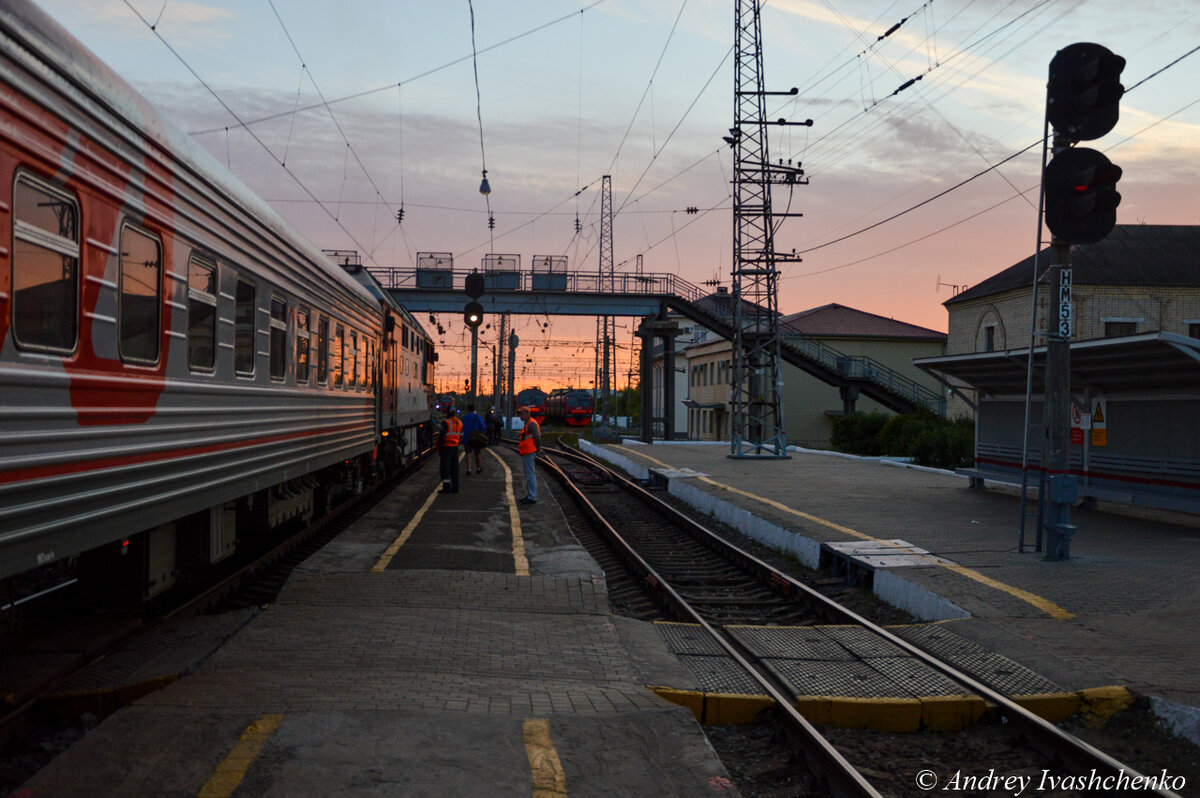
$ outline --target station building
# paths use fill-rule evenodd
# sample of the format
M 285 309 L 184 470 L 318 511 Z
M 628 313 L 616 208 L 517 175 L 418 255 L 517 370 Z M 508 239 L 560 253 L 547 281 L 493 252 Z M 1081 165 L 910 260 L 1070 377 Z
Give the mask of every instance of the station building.
M 1164 225 L 1118 225 L 1102 242 L 1072 247 L 1074 338 L 1070 346 L 1073 413 L 1071 470 L 1080 477 L 1080 495 L 1089 498 L 1200 512 L 1200 226 Z M 1050 296 L 1045 283 L 1039 284 L 1037 304 L 1033 303 L 1035 259 L 1031 256 L 945 301 L 949 317 L 946 356 L 920 359 L 915 364 L 954 387 L 948 416 L 973 411 L 977 422 L 974 479 L 1019 483 L 1024 443 L 1027 370 L 1032 347 L 1033 375 L 1028 462 L 1040 474 L 1046 338 Z M 1035 263 L 1041 279 L 1050 263 L 1050 250 L 1043 250 Z
M 848 358 L 862 357 L 926 386 L 931 392 L 942 389 L 937 379 L 913 366 L 914 359 L 944 354 L 947 334 L 834 303 L 780 317 L 781 333 L 818 341 Z M 731 342 L 700 328 L 683 351 L 687 380 L 686 392 L 680 392 L 687 409 L 688 439 L 729 441 L 731 417 L 730 388 Z M 783 411 L 788 443 L 811 448 L 828 448 L 834 420 L 846 412 L 847 402 L 841 390 L 789 363 L 782 362 Z M 865 395 L 854 400 L 853 411 L 893 413 L 890 409 Z

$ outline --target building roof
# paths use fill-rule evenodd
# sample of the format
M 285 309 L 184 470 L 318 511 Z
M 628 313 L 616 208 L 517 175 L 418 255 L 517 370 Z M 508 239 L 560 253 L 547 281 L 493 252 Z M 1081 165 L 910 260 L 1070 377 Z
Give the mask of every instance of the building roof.
M 1149 390 L 1166 391 L 1195 391 L 1200 382 L 1200 340 L 1173 333 L 1155 332 L 1132 336 L 1070 343 L 1070 376 L 1072 392 L 1082 394 L 1091 386 L 1112 393 Z M 1029 347 L 1005 351 L 970 353 L 916 359 L 913 364 L 927 372 L 961 380 L 982 393 L 996 395 L 1023 395 L 1026 390 Z M 1034 348 L 1034 395 L 1043 394 L 1046 357 L 1045 345 Z
M 1109 235 L 1097 243 L 1072 247 L 1071 256 L 1074 285 L 1118 286 L 1200 287 L 1200 225 L 1117 225 Z M 946 307 L 965 301 L 1030 287 L 1032 283 L 1034 258 L 1031 256 L 960 293 L 943 303 Z M 1043 270 L 1051 264 L 1047 247 L 1038 258 L 1039 269 Z
M 721 319 L 733 319 L 734 309 L 733 295 L 725 287 L 721 287 L 715 292 L 694 301 L 694 306 Z M 743 314 L 751 316 L 766 315 L 767 310 L 742 298 Z
M 890 338 L 894 339 L 944 341 L 947 337 L 945 333 L 833 303 L 784 316 L 781 320 L 789 328 L 804 335 L 816 337 Z

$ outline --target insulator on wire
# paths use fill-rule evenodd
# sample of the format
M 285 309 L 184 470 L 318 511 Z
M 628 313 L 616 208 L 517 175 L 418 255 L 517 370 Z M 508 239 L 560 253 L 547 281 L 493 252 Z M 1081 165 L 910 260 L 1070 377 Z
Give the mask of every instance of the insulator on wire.
M 404 219 L 405 211 L 402 203 L 402 205 L 396 213 L 397 222 L 402 223 Z
M 495 230 L 495 220 L 493 215 L 489 215 L 488 222 L 488 230 Z
M 575 228 L 575 232 L 577 233 L 581 232 L 581 223 L 579 218 L 577 214 L 574 221 Z

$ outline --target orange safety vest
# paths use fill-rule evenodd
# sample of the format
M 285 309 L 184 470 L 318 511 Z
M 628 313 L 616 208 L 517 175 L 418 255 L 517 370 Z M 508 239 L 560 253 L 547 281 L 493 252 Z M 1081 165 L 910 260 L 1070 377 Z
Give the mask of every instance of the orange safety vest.
M 520 455 L 532 454 L 538 450 L 532 434 L 528 432 L 530 425 L 537 427 L 537 422 L 531 419 L 525 425 L 520 434 L 519 439 L 518 451 Z
M 459 446 L 463 424 L 461 420 L 456 417 L 450 417 L 444 420 L 447 427 L 447 431 L 444 435 L 442 445 L 447 448 L 455 447 Z

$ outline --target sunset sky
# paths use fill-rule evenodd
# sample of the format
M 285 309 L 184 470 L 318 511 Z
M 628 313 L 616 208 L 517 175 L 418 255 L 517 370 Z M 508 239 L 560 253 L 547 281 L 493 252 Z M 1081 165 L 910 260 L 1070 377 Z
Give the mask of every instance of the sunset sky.
M 474 0 L 479 92 L 477 101 L 468 0 L 272 0 L 38 0 L 39 4 L 319 246 L 360 251 L 369 265 L 412 266 L 418 251 L 452 251 L 457 269 L 476 267 L 484 254 L 568 255 L 571 270 L 598 268 L 600 177 L 613 175 L 615 260 L 628 271 L 640 252 L 647 272 L 672 272 L 696 284 L 715 278 L 728 286 L 732 247 L 731 150 L 720 140 L 732 123 L 732 0 Z M 944 302 L 956 286 L 971 285 L 1029 255 L 1037 243 L 1037 189 L 1041 144 L 969 184 L 868 232 L 855 233 L 921 203 L 1041 140 L 1047 66 L 1055 51 L 1075 41 L 1098 41 L 1127 59 L 1120 123 L 1092 144 L 1124 169 L 1118 223 L 1200 224 L 1200 52 L 1162 71 L 1200 42 L 1200 2 L 1161 0 L 1153 5 L 1117 0 L 900 0 L 773 0 L 762 13 L 767 89 L 800 88 L 796 99 L 771 98 L 769 115 L 815 122 L 771 133 L 771 157 L 802 161 L 811 183 L 775 193 L 776 206 L 805 214 L 780 226 L 775 248 L 803 252 L 804 262 L 783 266 L 779 307 L 788 313 L 834 302 L 945 331 Z M 591 373 L 591 349 L 537 346 L 521 382 L 551 387 Z M 594 334 L 593 321 L 524 317 L 516 325 L 524 343 L 584 339 Z M 453 351 L 467 339 L 460 317 L 445 318 L 446 377 L 462 375 Z M 485 200 L 477 189 L 485 160 L 497 228 L 489 235 Z

